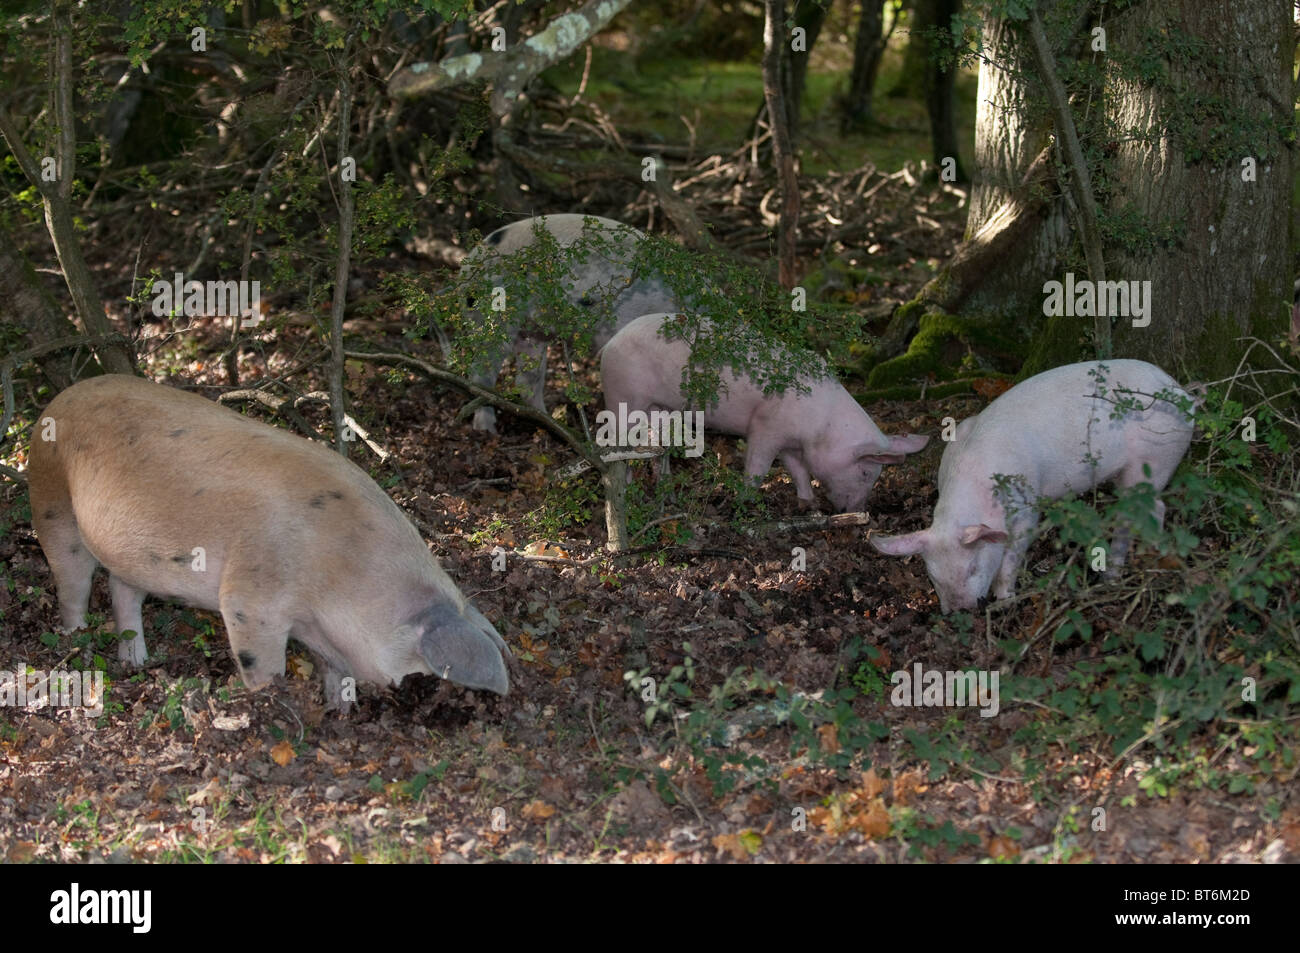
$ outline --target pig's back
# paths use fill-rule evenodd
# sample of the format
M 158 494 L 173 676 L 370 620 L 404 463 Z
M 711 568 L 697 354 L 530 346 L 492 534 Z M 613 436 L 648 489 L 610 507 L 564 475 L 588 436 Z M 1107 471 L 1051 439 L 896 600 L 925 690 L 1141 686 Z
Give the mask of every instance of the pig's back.
M 1136 431 L 1151 442 L 1163 442 L 1171 431 L 1190 433 L 1191 423 L 1164 400 L 1152 402 L 1150 395 L 1166 390 L 1183 393 L 1177 382 L 1157 366 L 1139 360 L 1115 359 L 1107 361 L 1088 361 L 1050 369 L 1012 387 L 962 426 L 971 425 L 963 437 L 962 427 L 941 463 L 940 484 L 969 469 L 1025 476 L 1038 492 L 1061 493 L 1068 489 L 1079 490 L 1111 478 L 1123 466 L 1134 443 Z M 1130 411 L 1121 419 L 1110 419 L 1115 400 L 1124 400 L 1119 388 L 1131 389 L 1143 405 L 1153 404 L 1147 411 Z M 1092 373 L 1102 364 L 1106 368 L 1100 381 Z M 1096 396 L 1100 383 L 1105 389 L 1105 397 Z
M 30 453 L 31 482 L 56 493 L 65 487 L 79 525 L 93 552 L 112 569 L 105 556 L 129 537 L 134 545 L 169 554 L 203 544 L 229 554 L 241 547 L 302 553 L 315 560 L 334 561 L 347 540 L 350 560 L 363 564 L 378 551 L 424 549 L 418 534 L 393 503 L 363 471 L 326 447 L 249 419 L 198 396 L 126 375 L 107 375 L 80 382 L 55 397 L 42 417 L 55 421 L 55 441 L 43 442 L 38 428 Z

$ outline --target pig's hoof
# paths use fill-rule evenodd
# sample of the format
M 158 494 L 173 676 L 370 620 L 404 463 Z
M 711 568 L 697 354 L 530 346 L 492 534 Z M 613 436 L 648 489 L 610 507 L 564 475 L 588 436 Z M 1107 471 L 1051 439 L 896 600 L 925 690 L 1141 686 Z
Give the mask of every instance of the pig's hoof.
M 120 642 L 118 648 L 118 657 L 121 662 L 136 667 L 143 665 L 147 657 L 147 650 L 142 636 L 137 635 L 133 639 Z
M 355 703 L 350 692 L 346 698 L 343 691 L 343 682 L 344 674 L 340 671 L 327 666 L 323 677 L 326 712 L 337 711 L 340 718 L 347 718 Z

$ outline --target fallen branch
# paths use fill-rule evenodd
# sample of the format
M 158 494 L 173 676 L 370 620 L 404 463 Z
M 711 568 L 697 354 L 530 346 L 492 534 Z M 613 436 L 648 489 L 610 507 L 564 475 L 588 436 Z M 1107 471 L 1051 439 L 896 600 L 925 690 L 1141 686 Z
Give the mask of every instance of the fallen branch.
M 329 444 L 297 411 L 295 404 L 286 397 L 278 397 L 264 390 L 244 389 L 225 392 L 218 397 L 217 402 L 223 404 L 256 402 L 291 421 L 308 438 L 321 443 Z

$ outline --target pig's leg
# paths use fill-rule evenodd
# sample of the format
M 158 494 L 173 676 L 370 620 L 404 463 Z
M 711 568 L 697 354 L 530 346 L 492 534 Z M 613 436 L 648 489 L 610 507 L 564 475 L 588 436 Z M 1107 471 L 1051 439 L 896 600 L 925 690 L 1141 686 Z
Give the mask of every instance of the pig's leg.
M 1128 489 L 1145 482 L 1150 482 L 1157 491 L 1165 486 L 1172 475 L 1172 469 L 1149 463 L 1152 473 L 1150 479 L 1142 473 L 1142 464 L 1131 465 L 1125 468 L 1115 482 L 1118 490 Z M 1117 527 L 1113 537 L 1104 575 L 1108 579 L 1116 578 L 1126 562 L 1132 538 L 1132 528 L 1122 523 Z M 1150 513 L 1158 528 L 1162 528 L 1166 507 L 1164 502 L 1155 496 Z
M 126 583 L 110 573 L 109 585 L 115 622 L 119 635 L 130 630 L 136 633 L 133 639 L 119 641 L 118 654 L 120 660 L 133 665 L 142 665 L 147 658 L 147 649 L 143 636 L 142 605 L 147 593 Z
M 785 451 L 780 454 L 780 459 L 795 485 L 798 498 L 802 504 L 810 506 L 815 504 L 815 497 L 812 489 L 810 473 L 800 454 L 796 451 Z
M 347 716 L 355 702 L 343 699 L 342 686 L 342 681 L 346 673 L 326 661 L 324 665 L 323 685 L 326 702 L 325 711 L 338 711 L 341 717 Z
M 1006 551 L 994 580 L 993 594 L 999 600 L 1014 596 L 1018 573 L 1038 521 L 1037 513 L 1031 517 L 1027 516 L 1023 517 L 1024 522 L 1018 522 L 1006 546 Z
M 754 487 L 760 487 L 779 452 L 779 447 L 761 437 L 748 436 L 745 462 L 745 476 Z M 807 490 L 807 500 L 812 498 L 810 484 Z M 804 499 L 803 490 L 799 488 L 800 499 Z
M 544 390 L 547 362 L 547 346 L 545 342 L 528 340 L 520 343 L 517 351 L 519 366 L 516 376 L 516 386 L 526 397 L 529 404 L 540 412 L 545 413 Z
M 292 621 L 281 617 L 275 608 L 239 592 L 222 589 L 220 597 L 220 609 L 227 631 L 233 654 L 237 661 L 243 681 L 250 690 L 258 690 L 266 686 L 275 676 L 284 674 L 287 642 Z
M 514 348 L 517 332 L 510 332 L 504 342 L 485 356 L 469 379 L 474 383 L 486 389 L 494 388 L 506 358 Z M 495 433 L 496 410 L 491 406 L 478 407 L 475 412 L 472 426 L 474 430 Z
M 84 626 L 92 587 L 93 574 L 98 562 L 86 547 L 68 507 L 68 513 L 64 516 L 57 507 L 32 499 L 33 523 L 51 569 L 59 599 L 63 632 L 71 632 Z M 45 516 L 46 512 L 59 515 Z

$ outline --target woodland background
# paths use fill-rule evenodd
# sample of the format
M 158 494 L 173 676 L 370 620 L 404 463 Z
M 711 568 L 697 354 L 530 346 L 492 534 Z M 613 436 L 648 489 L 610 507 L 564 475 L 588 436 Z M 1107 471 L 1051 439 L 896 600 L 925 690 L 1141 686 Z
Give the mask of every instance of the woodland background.
M 111 679 L 104 715 L 0 709 L 0 856 L 8 860 L 311 861 L 1282 861 L 1300 854 L 1300 804 L 1296 804 L 1300 531 L 1296 186 L 1296 7 L 1286 0 L 1114 2 L 1003 0 L 694 0 L 86 3 L 0 2 L 0 367 L 4 388 L 0 544 L 0 668 L 100 667 Z M 518 217 L 555 212 L 603 214 L 664 238 L 662 266 L 705 274 L 757 324 L 826 356 L 885 431 L 937 433 L 944 417 L 970 417 L 1019 377 L 1090 356 L 1141 357 L 1207 389 L 1196 442 L 1166 495 L 1170 515 L 1118 583 L 1091 573 L 1082 552 L 1113 525 L 1126 502 L 1103 493 L 1050 506 L 1017 600 L 982 613 L 941 616 L 923 565 L 875 556 L 864 536 L 927 525 L 942 442 L 881 476 L 865 516 L 838 520 L 799 511 L 789 479 L 774 469 L 760 495 L 741 487 L 736 440 L 712 438 L 704 458 L 655 483 L 642 463 L 631 468 L 624 552 L 610 553 L 601 467 L 579 435 L 601 402 L 592 360 L 556 349 L 547 418 L 501 412 L 498 436 L 470 430 L 461 378 L 478 342 L 458 321 L 457 265 L 479 237 Z M 23 473 L 33 422 L 58 389 L 99 371 L 133 373 L 187 388 L 334 445 L 368 470 L 413 519 L 446 569 L 514 647 L 511 695 L 489 699 L 426 677 L 367 694 L 347 721 L 327 714 L 305 651 L 271 690 L 252 695 L 238 681 L 218 616 L 154 601 L 145 610 L 154 658 L 138 673 L 117 666 L 111 624 L 60 636 L 52 580 L 30 527 Z M 915 664 L 1002 672 L 1002 712 L 892 707 L 890 674 Z M 263 321 L 242 330 L 225 317 L 153 315 L 151 282 L 179 271 L 188 278 L 260 280 Z M 1065 276 L 1152 282 L 1152 324 L 1043 316 L 1044 282 Z M 791 290 L 802 288 L 809 310 L 790 315 Z M 366 439 L 342 440 L 346 412 Z M 108 618 L 102 581 L 91 607 Z M 504 374 L 498 406 L 514 403 Z

